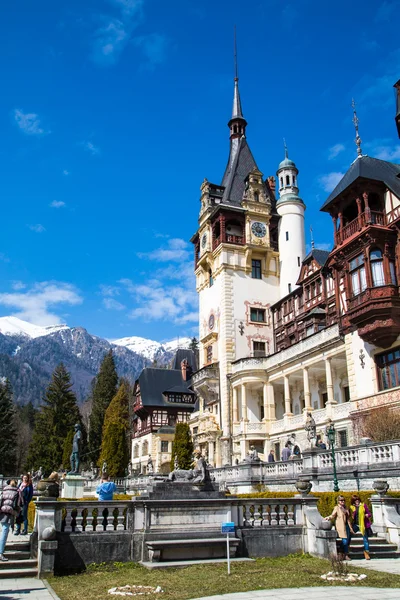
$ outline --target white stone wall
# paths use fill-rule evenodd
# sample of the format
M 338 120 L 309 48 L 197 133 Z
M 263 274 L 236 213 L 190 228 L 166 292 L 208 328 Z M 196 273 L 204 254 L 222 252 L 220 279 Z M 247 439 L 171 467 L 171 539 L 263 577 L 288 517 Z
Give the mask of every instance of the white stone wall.
M 280 258 L 280 297 L 283 298 L 289 293 L 289 283 L 292 291 L 297 287 L 296 283 L 300 273 L 301 264 L 305 256 L 304 215 L 305 205 L 299 202 L 283 201 L 283 198 L 277 205 L 277 211 L 281 218 L 279 223 L 278 238 Z

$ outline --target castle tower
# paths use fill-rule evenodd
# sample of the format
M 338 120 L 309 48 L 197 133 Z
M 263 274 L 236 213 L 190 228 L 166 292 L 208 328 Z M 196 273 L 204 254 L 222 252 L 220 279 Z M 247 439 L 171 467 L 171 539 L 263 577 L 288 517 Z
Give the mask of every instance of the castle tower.
M 228 161 L 221 184 L 213 184 L 205 179 L 201 186 L 200 211 L 198 231 L 191 240 L 195 246 L 195 263 L 196 285 L 199 296 L 199 354 L 200 370 L 194 375 L 193 384 L 205 412 L 204 418 L 215 420 L 217 438 L 208 451 L 213 453 L 216 466 L 230 463 L 238 445 L 244 453 L 250 443 L 245 434 L 235 442 L 232 437 L 235 430 L 241 430 L 241 423 L 252 419 L 251 411 L 256 411 L 260 419 L 259 397 L 263 390 L 252 390 L 247 399 L 244 391 L 232 391 L 229 380 L 233 361 L 242 358 L 267 355 L 273 352 L 272 318 L 268 307 L 279 299 L 279 268 L 277 247 L 271 241 L 271 219 L 275 203 L 273 177 L 265 180 L 255 161 L 245 137 L 247 123 L 243 115 L 239 91 L 239 80 L 235 71 L 233 110 L 228 125 L 230 132 L 230 149 Z M 211 436 L 213 429 L 211 422 L 207 426 Z
M 305 255 L 304 214 L 306 207 L 300 196 L 297 182 L 298 170 L 294 162 L 289 158 L 287 148 L 285 144 L 285 158 L 279 165 L 277 173 L 279 185 L 279 199 L 276 206 L 277 211 L 280 217 L 278 240 L 280 259 L 280 297 L 282 298 L 295 289 L 300 272 L 300 268 Z

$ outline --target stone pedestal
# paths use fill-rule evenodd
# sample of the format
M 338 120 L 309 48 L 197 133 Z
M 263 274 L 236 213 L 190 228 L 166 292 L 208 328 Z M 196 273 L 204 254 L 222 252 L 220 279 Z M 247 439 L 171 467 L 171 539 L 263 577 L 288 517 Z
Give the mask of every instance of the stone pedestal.
M 84 489 L 85 479 L 80 475 L 72 475 L 68 474 L 61 482 L 61 498 L 72 499 L 79 499 L 83 498 L 84 493 Z

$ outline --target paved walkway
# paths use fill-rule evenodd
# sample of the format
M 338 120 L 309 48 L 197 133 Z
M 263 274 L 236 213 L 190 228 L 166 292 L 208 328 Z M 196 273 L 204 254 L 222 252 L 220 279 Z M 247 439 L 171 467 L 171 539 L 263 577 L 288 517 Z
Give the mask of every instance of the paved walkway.
M 0 579 L 0 600 L 59 600 L 58 596 L 53 591 L 48 589 L 43 581 L 36 578 L 30 578 L 20 578 L 16 579 L 12 578 L 8 579 Z
M 334 586 L 330 587 L 317 587 L 291 588 L 268 590 L 260 590 L 247 592 L 218 595 L 195 599 L 198 600 L 322 600 L 328 598 L 331 600 L 352 600 L 356 597 L 366 600 L 399 600 L 400 594 L 399 589 L 389 588 L 353 587 Z
M 349 568 L 353 565 L 364 569 L 375 570 L 388 573 L 400 575 L 400 559 L 389 559 L 379 559 L 367 561 L 363 559 L 353 559 L 351 563 L 349 563 Z M 399 593 L 399 599 L 400 597 L 400 591 Z

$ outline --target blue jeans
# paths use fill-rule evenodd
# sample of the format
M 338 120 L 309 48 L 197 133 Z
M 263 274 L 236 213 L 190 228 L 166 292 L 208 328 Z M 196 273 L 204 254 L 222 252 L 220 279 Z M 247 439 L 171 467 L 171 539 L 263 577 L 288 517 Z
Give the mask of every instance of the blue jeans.
M 369 542 L 368 537 L 366 531 L 365 531 L 363 536 L 364 550 L 368 552 L 369 552 Z M 360 531 L 359 526 L 356 524 L 354 524 L 353 527 L 354 532 L 356 533 Z
M 349 550 L 349 540 L 346 536 L 346 538 L 342 538 L 341 541 L 343 552 L 346 556 L 348 554 Z
M 3 554 L 5 548 L 8 535 L 10 527 L 10 522 L 5 522 L 7 523 L 1 523 L 2 529 L 0 536 L 0 554 Z

